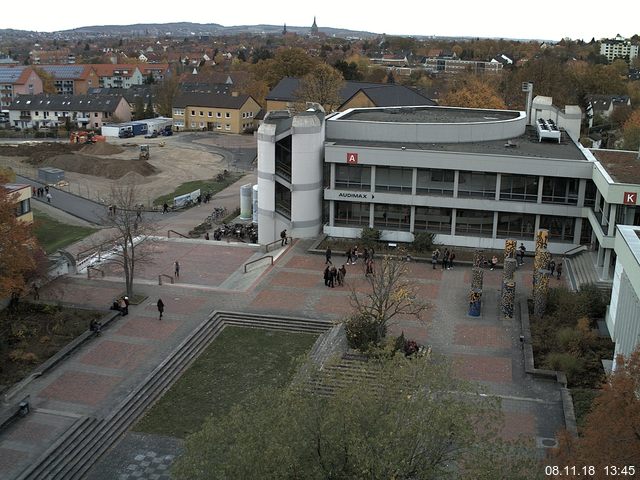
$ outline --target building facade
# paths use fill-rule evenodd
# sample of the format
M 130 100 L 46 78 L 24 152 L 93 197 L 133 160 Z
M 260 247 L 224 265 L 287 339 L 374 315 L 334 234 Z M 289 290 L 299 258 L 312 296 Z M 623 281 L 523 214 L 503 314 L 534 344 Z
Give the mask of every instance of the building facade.
M 605 39 L 600 42 L 600 54 L 606 56 L 610 63 L 617 58 L 624 59 L 630 63 L 638 56 L 639 46 L 630 42 L 629 40 L 618 35 L 615 39 Z
M 174 99 L 172 113 L 174 127 L 178 130 L 203 130 L 239 134 L 253 129 L 255 125 L 255 119 L 261 109 L 259 104 L 249 95 L 241 95 L 234 93 L 230 95 L 220 94 L 183 93 Z
M 0 66 L 0 111 L 6 111 L 14 98 L 19 95 L 33 95 L 43 93 L 43 82 L 37 74 L 31 67 L 17 66 Z
M 31 208 L 32 188 L 30 185 L 22 184 L 16 184 L 12 183 L 8 184 L 0 185 L 0 187 L 6 190 L 13 197 L 13 201 L 15 205 L 15 216 L 19 221 L 30 224 L 33 223 L 33 214 Z
M 99 78 L 92 65 L 39 65 L 35 68 L 37 72 L 43 72 L 46 76 L 51 77 L 55 90 L 57 94 L 72 95 L 83 95 L 87 94 L 89 88 L 99 87 Z

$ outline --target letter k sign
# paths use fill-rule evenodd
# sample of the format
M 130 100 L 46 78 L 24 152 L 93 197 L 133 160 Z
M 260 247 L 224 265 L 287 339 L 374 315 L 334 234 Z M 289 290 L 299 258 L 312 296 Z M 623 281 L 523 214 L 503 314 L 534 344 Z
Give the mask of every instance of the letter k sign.
M 623 203 L 626 205 L 636 205 L 637 201 L 637 192 L 625 192 L 624 194 L 624 198 Z

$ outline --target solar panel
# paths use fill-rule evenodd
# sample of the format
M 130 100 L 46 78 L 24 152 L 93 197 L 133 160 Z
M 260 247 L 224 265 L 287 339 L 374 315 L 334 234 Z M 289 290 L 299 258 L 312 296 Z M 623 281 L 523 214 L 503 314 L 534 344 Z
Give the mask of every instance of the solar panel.
M 10 67 L 12 68 L 6 67 L 4 68 L 0 67 L 0 83 L 13 83 L 17 81 L 24 70 L 24 67 Z

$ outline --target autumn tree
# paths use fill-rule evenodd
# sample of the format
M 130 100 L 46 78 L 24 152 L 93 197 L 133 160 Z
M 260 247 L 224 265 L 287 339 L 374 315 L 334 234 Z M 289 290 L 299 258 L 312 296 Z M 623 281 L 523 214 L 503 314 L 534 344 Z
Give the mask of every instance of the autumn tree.
M 627 150 L 638 150 L 640 147 L 640 110 L 635 110 L 628 118 L 624 124 L 623 129 L 624 148 Z
M 552 457 L 552 463 L 558 465 L 593 465 L 598 473 L 594 478 L 605 478 L 604 466 L 616 466 L 620 469 L 626 466 L 635 465 L 635 472 L 626 472 L 625 477 L 634 478 L 640 474 L 640 405 L 640 346 L 626 359 L 620 357 L 616 360 L 617 368 L 610 376 L 595 400 L 591 411 L 587 416 L 579 437 L 575 438 L 567 433 L 561 435 L 558 449 Z
M 172 117 L 172 111 L 173 101 L 179 91 L 179 81 L 177 73 L 169 77 L 165 77 L 163 81 L 156 86 L 154 97 L 158 107 L 158 112 L 161 116 Z
M 36 267 L 40 249 L 32 234 L 30 225 L 18 220 L 16 216 L 16 196 L 3 186 L 7 183 L 8 177 L 0 172 L 0 298 L 6 298 L 14 292 L 20 294 L 26 291 L 26 282 L 29 275 Z
M 33 67 L 33 68 L 42 81 L 43 85 L 43 93 L 48 94 L 56 94 L 57 92 L 54 81 L 55 80 L 53 75 L 47 72 L 43 69 L 38 67 Z
M 378 345 L 386 335 L 389 326 L 393 325 L 396 316 L 411 316 L 419 320 L 423 312 L 428 308 L 427 304 L 418 299 L 418 285 L 412 280 L 408 278 L 408 264 L 401 259 L 385 256 L 375 266 L 375 274 L 366 276 L 367 288 L 357 290 L 353 287 L 350 297 L 350 302 L 354 313 L 346 319 L 345 324 L 348 339 L 353 346 L 359 348 L 368 348 L 367 343 Z M 355 335 L 361 335 L 364 330 L 366 341 L 359 343 L 363 345 L 355 345 L 354 341 Z
M 472 108 L 505 109 L 506 105 L 495 89 L 488 81 L 484 81 L 478 77 L 470 75 L 462 79 L 458 84 L 453 86 L 440 100 L 441 105 Z
M 266 82 L 271 89 L 283 78 L 288 77 L 299 78 L 304 76 L 311 72 L 317 61 L 311 57 L 302 48 L 281 48 L 276 53 L 274 57 L 258 61 L 252 68 L 252 73 L 255 79 Z
M 123 273 L 127 295 L 132 297 L 133 291 L 133 285 L 137 267 L 153 262 L 153 254 L 152 250 L 153 236 L 155 230 L 154 226 L 142 210 L 141 204 L 137 196 L 137 186 L 135 182 L 127 183 L 112 184 L 109 199 L 109 205 L 115 207 L 104 220 L 104 224 L 108 227 L 106 240 L 101 239 L 101 250 L 105 244 L 110 247 L 108 261 L 120 267 Z
M 344 85 L 344 79 L 341 73 L 336 69 L 326 64 L 319 64 L 309 73 L 303 77 L 296 95 L 298 102 L 304 105 L 307 102 L 315 102 L 321 105 L 329 112 L 334 111 L 338 106 L 342 104 L 341 91 Z
M 501 424 L 497 400 L 479 394 L 469 383 L 456 379 L 445 359 L 422 356 L 406 357 L 399 355 L 389 359 L 369 360 L 365 375 L 350 375 L 348 380 L 336 386 L 331 396 L 320 395 L 304 385 L 332 381 L 326 372 L 310 367 L 297 383 L 281 388 L 266 388 L 251 395 L 224 415 L 207 420 L 200 431 L 188 437 L 185 452 L 174 465 L 172 473 L 177 479 L 202 480 L 214 478 L 307 479 L 363 480 L 368 479 L 411 479 L 492 480 L 506 478 L 513 480 L 534 480 L 540 478 L 542 470 L 529 449 L 519 450 L 500 440 L 497 427 Z

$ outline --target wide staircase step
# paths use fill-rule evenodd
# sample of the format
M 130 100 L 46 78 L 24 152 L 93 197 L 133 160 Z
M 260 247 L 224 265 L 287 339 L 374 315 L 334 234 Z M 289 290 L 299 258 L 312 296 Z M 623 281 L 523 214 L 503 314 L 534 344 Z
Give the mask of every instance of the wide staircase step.
M 235 312 L 215 312 L 213 316 L 202 323 L 159 365 L 104 419 L 86 417 L 78 421 L 54 444 L 29 467 L 20 474 L 18 480 L 81 480 L 99 458 L 113 446 L 117 441 L 173 384 L 221 332 L 228 325 L 316 334 L 329 330 L 334 325 L 329 321 L 268 315 L 247 314 Z
M 610 295 L 612 282 L 600 279 L 598 272 L 594 264 L 593 253 L 586 251 L 566 259 L 567 272 L 573 289 L 578 290 L 585 285 L 594 285 L 606 294 Z

